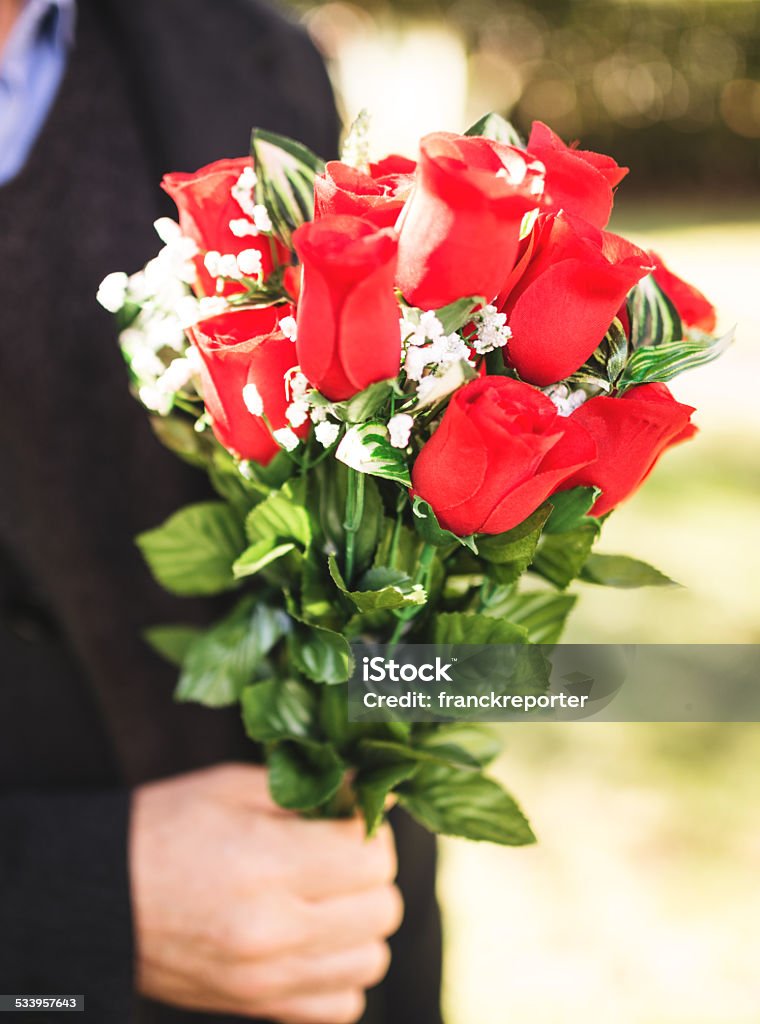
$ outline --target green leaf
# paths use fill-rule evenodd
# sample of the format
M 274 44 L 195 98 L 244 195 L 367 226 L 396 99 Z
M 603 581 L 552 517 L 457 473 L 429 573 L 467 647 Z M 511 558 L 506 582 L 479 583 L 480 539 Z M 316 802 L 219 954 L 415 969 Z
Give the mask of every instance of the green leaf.
M 473 312 L 479 307 L 486 304 L 485 298 L 481 296 L 462 298 L 448 305 L 435 310 L 435 315 L 443 326 L 444 333 L 448 335 L 457 332 L 471 320 Z
M 649 586 L 680 586 L 676 582 L 647 563 L 625 556 L 592 554 L 584 565 L 581 576 L 584 581 L 600 585 L 628 589 Z
M 371 421 L 366 423 L 354 425 L 349 428 L 340 443 L 335 453 L 336 459 L 358 472 L 395 481 L 406 487 L 411 486 L 411 482 L 405 452 L 391 445 L 387 427 L 379 421 Z
M 206 467 L 210 457 L 211 446 L 206 436 L 195 430 L 193 421 L 183 414 L 171 414 L 167 416 L 150 416 L 150 422 L 151 428 L 158 439 L 164 446 L 190 465 L 202 468 Z
M 462 760 L 462 755 L 466 754 L 474 765 L 484 767 L 491 763 L 501 752 L 502 744 L 495 730 L 476 724 L 463 722 L 438 725 L 420 741 L 422 748 L 437 754 L 444 760 L 455 763 Z
M 281 540 L 291 540 L 304 549 L 311 543 L 311 528 L 308 514 L 304 506 L 305 498 L 305 488 L 302 480 L 288 482 L 278 491 L 273 493 L 250 512 L 246 520 L 246 533 L 252 545 L 263 539 Z
M 554 534 L 544 535 L 532 563 L 532 569 L 561 589 L 567 587 L 581 572 L 599 535 L 601 523 L 593 518 L 581 524 L 573 530 Z
M 319 545 L 337 551 L 345 551 L 346 544 L 345 517 L 348 469 L 342 464 L 331 459 L 320 464 L 311 475 L 309 502 L 314 518 L 318 520 L 324 543 Z M 360 573 L 371 563 L 381 537 L 384 522 L 382 501 L 376 482 L 369 477 L 365 482 L 362 522 L 355 536 L 355 570 Z
M 304 552 L 311 542 L 312 534 L 308 513 L 304 505 L 305 487 L 303 481 L 286 482 L 281 489 L 271 494 L 262 502 L 254 507 L 246 518 L 245 527 L 250 545 L 232 567 L 236 578 L 248 577 L 255 574 L 268 565 L 298 548 Z
M 268 489 L 264 490 L 260 485 L 244 478 L 234 460 L 226 451 L 220 449 L 215 451 L 207 468 L 210 481 L 216 492 L 226 501 L 235 508 L 241 517 L 247 516 L 253 506 L 262 500 L 266 496 Z
M 416 495 L 413 502 L 414 526 L 418 533 L 426 543 L 439 547 L 456 543 L 465 546 L 475 554 L 479 552 L 474 536 L 461 537 L 441 527 L 433 509 L 428 502 Z
M 415 585 L 412 579 L 404 573 L 390 568 L 377 568 L 365 573 L 360 582 L 363 589 L 351 592 L 347 587 L 338 566 L 335 556 L 331 555 L 329 559 L 329 572 L 338 589 L 349 598 L 360 612 L 366 612 L 424 605 L 426 600 L 426 593 L 420 585 Z
M 361 741 L 359 747 L 361 756 L 366 757 L 370 763 L 394 763 L 419 762 L 441 764 L 450 764 L 470 768 L 479 768 L 479 763 L 467 750 L 452 744 L 435 747 L 415 745 L 388 740 L 370 738 Z
M 575 595 L 558 594 L 549 592 L 536 592 L 523 594 L 510 593 L 500 598 L 497 594 L 489 603 L 484 614 L 495 617 L 505 617 L 510 621 L 527 629 L 530 642 L 536 644 L 553 644 L 559 641 L 567 619 L 577 600 Z
M 326 744 L 287 741 L 279 743 L 269 751 L 267 758 L 270 792 L 274 801 L 281 807 L 296 811 L 307 811 L 312 810 L 327 802 L 341 786 L 346 767 L 332 747 Z
M 386 381 L 381 381 L 371 385 L 348 400 L 332 406 L 333 413 L 341 420 L 350 424 L 362 423 L 370 419 L 388 402 L 393 391 L 393 385 Z
M 233 565 L 233 572 L 236 579 L 240 579 L 254 575 L 273 562 L 295 550 L 295 544 L 287 543 L 271 548 L 269 540 L 263 540 L 249 547 Z
M 340 634 L 324 627 L 297 622 L 288 636 L 288 650 L 294 666 L 299 671 L 314 681 L 331 685 L 346 682 L 353 671 L 353 658 L 348 641 Z
M 289 138 L 272 133 L 256 127 L 252 132 L 251 147 L 257 178 L 255 190 L 256 202 L 264 205 L 269 212 L 275 236 L 288 248 L 292 249 L 292 233 L 303 223 L 313 220 L 314 208 L 314 184 L 316 177 L 324 172 L 324 162 L 304 145 Z
M 489 565 L 487 570 L 488 574 L 502 583 L 513 583 L 527 568 L 533 560 L 544 525 L 551 514 L 551 507 L 543 506 L 521 524 L 511 530 L 499 535 L 478 536 L 477 543 L 479 554 Z
M 467 130 L 465 134 L 469 136 L 485 137 L 508 145 L 523 149 L 525 148 L 525 142 L 513 125 L 498 113 L 491 112 L 480 119 Z
M 684 372 L 710 363 L 722 355 L 734 341 L 736 329 L 733 329 L 721 338 L 692 335 L 687 339 L 661 344 L 655 347 L 641 347 L 633 353 L 618 383 L 618 387 L 623 391 L 637 385 L 656 382 L 667 382 Z
M 409 813 L 427 829 L 439 834 L 462 836 L 471 840 L 488 841 L 504 845 L 525 845 L 535 842 L 535 837 L 526 819 L 514 799 L 503 790 L 499 784 L 475 771 L 448 766 L 425 766 L 398 790 L 399 800 Z
M 149 628 L 144 633 L 145 640 L 156 652 L 169 662 L 180 667 L 192 643 L 204 632 L 197 627 L 181 625 L 167 625 Z
M 595 487 L 577 487 L 572 489 L 556 493 L 550 498 L 551 514 L 544 528 L 544 534 L 559 534 L 571 531 L 582 525 L 591 509 L 602 493 L 600 489 Z
M 286 739 L 309 739 L 314 729 L 317 710 L 317 697 L 312 689 L 293 679 L 272 679 L 244 688 L 241 699 L 242 715 L 247 734 L 254 741 L 263 743 Z
M 527 630 L 510 622 L 496 619 L 481 614 L 457 612 L 439 614 L 435 617 L 433 642 L 437 644 L 463 644 L 478 645 L 501 644 L 523 644 L 528 642 Z
M 399 763 L 383 766 L 359 772 L 355 784 L 359 804 L 365 818 L 368 837 L 373 835 L 383 818 L 387 797 L 399 784 L 408 780 L 418 771 L 419 765 L 414 762 Z
M 289 621 L 284 612 L 258 603 L 256 598 L 250 597 L 240 602 L 230 614 L 196 639 L 187 651 L 175 696 L 180 702 L 197 702 L 210 707 L 228 706 L 237 702 L 244 688 L 253 682 L 257 671 L 265 662 L 266 656 L 289 629 Z
M 631 342 L 634 349 L 646 346 L 658 346 L 680 340 L 683 336 L 683 326 L 676 307 L 650 274 L 639 282 L 628 295 L 628 309 L 631 328 Z
M 245 540 L 239 516 L 229 505 L 221 502 L 206 502 L 187 507 L 174 514 L 161 526 L 138 536 L 137 543 L 156 580 L 166 589 L 181 596 L 212 595 L 236 587 L 232 569 L 233 564 L 244 548 Z

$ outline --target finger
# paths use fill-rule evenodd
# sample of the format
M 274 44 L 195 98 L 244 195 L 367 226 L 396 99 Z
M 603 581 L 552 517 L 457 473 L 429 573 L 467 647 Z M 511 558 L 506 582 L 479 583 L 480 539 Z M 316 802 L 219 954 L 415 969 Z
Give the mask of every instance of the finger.
M 289 834 L 287 845 L 287 862 L 293 890 L 304 898 L 316 900 L 357 892 L 393 881 L 398 873 L 394 837 L 389 825 L 382 826 L 374 837 L 366 838 L 364 821 L 353 819 L 348 821 L 289 821 L 283 825 Z
M 229 762 L 204 770 L 205 780 L 208 794 L 229 803 L 296 819 L 295 814 L 282 808 L 274 802 L 269 792 L 268 772 L 264 767 L 234 762 Z
M 367 989 L 379 983 L 387 972 L 390 962 L 390 951 L 388 945 L 380 940 L 328 954 L 290 955 L 254 964 L 239 964 L 216 975 L 222 986 L 219 994 L 223 998 L 236 1000 L 244 1005 L 257 1006 L 298 996 L 333 993 L 351 989 Z
M 399 889 L 393 884 L 357 893 L 305 904 L 303 908 L 303 925 L 307 938 L 304 948 L 312 948 L 324 950 L 339 950 L 370 941 L 387 938 L 397 930 L 403 918 L 403 900 Z
M 364 993 L 359 990 L 346 990 L 345 992 L 299 997 L 274 1002 L 262 1008 L 267 1017 L 275 1019 L 283 1024 L 356 1024 L 363 1015 L 366 1004 Z

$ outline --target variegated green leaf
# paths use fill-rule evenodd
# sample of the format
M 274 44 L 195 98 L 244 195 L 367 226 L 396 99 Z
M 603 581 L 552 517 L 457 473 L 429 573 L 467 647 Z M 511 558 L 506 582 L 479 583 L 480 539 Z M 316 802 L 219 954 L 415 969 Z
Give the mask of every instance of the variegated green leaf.
M 628 309 L 631 327 L 631 342 L 634 349 L 646 346 L 666 345 L 683 337 L 683 326 L 676 307 L 659 286 L 652 275 L 647 275 L 630 292 L 628 300 Z
M 316 177 L 324 171 L 324 162 L 304 145 L 289 138 L 257 128 L 252 132 L 251 147 L 257 178 L 255 189 L 256 202 L 265 206 L 271 219 L 274 234 L 290 249 L 293 231 L 302 224 L 313 219 L 314 207 L 314 182 Z
M 389 439 L 388 429 L 384 424 L 376 421 L 350 427 L 341 441 L 335 453 L 338 460 L 358 472 L 395 481 L 405 486 L 411 485 L 409 471 L 403 451 L 392 446 Z
M 689 338 L 655 346 L 638 348 L 631 357 L 617 385 L 622 392 L 636 385 L 657 382 L 667 382 L 684 372 L 707 364 L 718 358 L 733 342 L 735 335 L 735 328 L 720 338 L 692 334 Z

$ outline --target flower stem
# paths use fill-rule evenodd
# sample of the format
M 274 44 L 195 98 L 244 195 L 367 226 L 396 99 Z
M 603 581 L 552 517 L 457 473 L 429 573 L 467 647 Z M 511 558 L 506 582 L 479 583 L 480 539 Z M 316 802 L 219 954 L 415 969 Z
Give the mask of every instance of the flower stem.
M 343 524 L 346 536 L 345 559 L 344 567 L 346 584 L 350 586 L 353 578 L 355 562 L 356 535 L 361 525 L 364 507 L 365 483 L 365 475 L 349 468 L 348 473 L 345 520 Z
M 427 592 L 429 590 L 430 578 L 437 549 L 435 545 L 426 543 L 422 550 L 413 583 L 422 585 Z M 391 648 L 393 649 L 399 641 L 407 624 L 420 612 L 420 606 L 412 606 L 404 609 L 396 613 L 398 620 L 389 642 Z

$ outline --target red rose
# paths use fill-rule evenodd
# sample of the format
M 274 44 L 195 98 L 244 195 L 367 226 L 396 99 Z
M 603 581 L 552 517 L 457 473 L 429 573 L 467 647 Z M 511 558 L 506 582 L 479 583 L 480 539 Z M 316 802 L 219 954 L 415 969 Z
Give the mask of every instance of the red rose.
M 454 394 L 435 433 L 422 449 L 412 471 L 413 490 L 432 506 L 442 526 L 462 536 L 477 533 L 497 534 L 510 529 L 526 519 L 573 474 L 596 458 L 596 447 L 590 436 L 574 418 L 562 418 L 549 398 L 531 386 L 502 376 L 485 376 L 466 385 Z
M 446 133 L 434 133 L 423 138 L 415 188 L 405 210 L 400 227 L 398 286 L 409 303 L 426 309 L 439 308 L 464 296 L 483 296 L 488 302 L 496 295 L 513 266 L 518 252 L 520 228 L 524 214 L 538 205 L 543 187 L 543 166 L 520 150 L 483 138 L 464 137 Z
M 613 190 L 628 173 L 628 168 L 618 166 L 612 158 L 604 155 L 569 147 L 542 122 L 536 120 L 533 124 L 527 147 L 528 152 L 542 162 L 546 168 L 546 194 L 544 208 L 557 213 L 561 210 L 584 219 L 600 229 L 604 229 L 609 221 L 613 204 Z
M 603 493 L 592 510 L 595 515 L 604 515 L 639 488 L 666 449 L 692 437 L 698 429 L 689 421 L 695 409 L 677 402 L 664 384 L 656 383 L 635 387 L 619 398 L 596 397 L 586 401 L 570 418 L 586 430 L 595 440 L 598 450 L 597 460 L 581 469 L 565 484 L 565 488 L 594 485 L 602 489 Z
M 522 256 L 499 297 L 498 305 L 508 314 L 512 336 L 508 348 L 508 357 L 523 379 L 539 385 L 554 384 L 576 371 L 598 346 L 630 290 L 652 268 L 648 254 L 619 236 L 602 231 L 571 215 L 561 213 L 541 215 L 525 244 Z
M 347 214 L 364 218 L 379 227 L 394 227 L 412 186 L 415 162 L 402 157 L 391 156 L 379 163 L 371 164 L 367 173 L 337 161 L 328 162 L 324 174 L 315 180 L 315 220 L 330 214 Z
M 674 304 L 684 325 L 711 334 L 715 331 L 717 318 L 715 309 L 706 297 L 696 288 L 683 280 L 668 269 L 656 253 L 650 251 L 649 255 L 655 267 L 653 274 L 656 282 Z
M 397 236 L 392 229 L 378 229 L 370 222 L 356 217 L 329 215 L 315 222 L 302 225 L 294 234 L 294 246 L 303 265 L 303 278 L 298 311 L 297 353 L 302 372 L 321 393 L 335 401 L 347 399 L 375 382 L 395 377 L 399 372 L 401 356 L 399 310 L 393 287 L 397 252 Z
M 198 273 L 197 291 L 205 295 L 216 295 L 216 280 L 204 266 L 204 255 L 210 251 L 236 256 L 245 250 L 253 249 L 261 253 L 264 276 L 271 272 L 273 265 L 270 236 L 258 234 L 252 219 L 250 208 L 246 211 L 234 197 L 232 191 L 247 168 L 254 172 L 251 158 L 222 159 L 193 173 L 172 173 L 164 176 L 162 187 L 172 198 L 177 205 L 181 230 L 199 246 L 200 254 L 195 260 Z M 230 294 L 244 290 L 241 286 L 229 281 L 224 287 L 224 294 Z M 249 203 L 253 203 L 252 194 L 248 192 Z
M 188 332 L 201 357 L 201 379 L 204 402 L 211 419 L 214 433 L 220 443 L 243 458 L 266 465 L 280 449 L 263 419 L 249 410 L 243 395 L 245 386 L 254 385 L 272 429 L 288 427 L 285 414 L 288 403 L 284 376 L 296 363 L 295 347 L 279 330 L 279 318 L 293 312 L 290 307 L 241 308 L 200 322 Z M 302 435 L 309 429 L 306 424 L 296 432 Z

